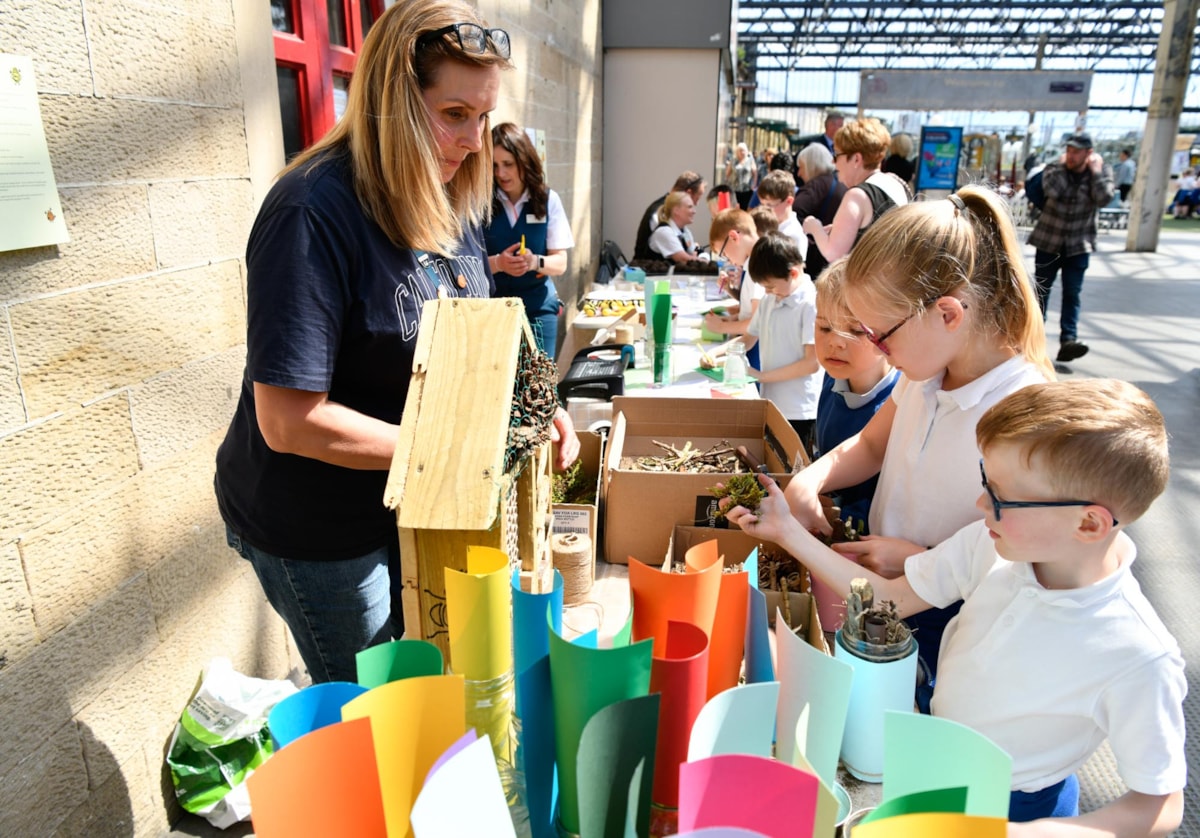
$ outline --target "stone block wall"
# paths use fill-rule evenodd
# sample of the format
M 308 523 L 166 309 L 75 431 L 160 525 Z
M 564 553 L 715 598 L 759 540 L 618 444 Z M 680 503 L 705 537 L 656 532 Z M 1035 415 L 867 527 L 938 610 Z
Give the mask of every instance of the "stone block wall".
M 278 108 L 263 92 L 276 90 L 268 0 L 14 0 L 0 16 L 0 51 L 32 57 L 48 144 L 71 241 L 62 245 L 0 253 L 0 708 L 0 835 L 126 836 L 164 834 L 180 815 L 163 766 L 170 734 L 208 659 L 225 655 L 241 672 L 271 679 L 293 675 L 299 662 L 287 633 L 263 598 L 251 570 L 227 547 L 212 492 L 213 457 L 236 403 L 244 355 L 244 246 L 257 205 L 282 161 Z M 593 274 L 599 245 L 600 77 L 599 0 L 483 0 L 483 14 L 513 33 L 516 70 L 507 74 L 497 117 L 546 130 L 552 187 L 562 194 L 576 238 L 570 283 Z

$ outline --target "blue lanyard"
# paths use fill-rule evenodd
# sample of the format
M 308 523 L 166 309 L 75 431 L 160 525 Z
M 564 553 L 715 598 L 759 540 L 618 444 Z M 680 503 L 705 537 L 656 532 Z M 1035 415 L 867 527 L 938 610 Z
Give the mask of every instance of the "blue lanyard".
M 432 260 L 427 252 L 423 250 L 414 250 L 414 253 L 419 263 L 426 273 L 432 282 L 438 298 L 445 298 L 449 296 L 447 289 L 443 284 L 434 265 Z

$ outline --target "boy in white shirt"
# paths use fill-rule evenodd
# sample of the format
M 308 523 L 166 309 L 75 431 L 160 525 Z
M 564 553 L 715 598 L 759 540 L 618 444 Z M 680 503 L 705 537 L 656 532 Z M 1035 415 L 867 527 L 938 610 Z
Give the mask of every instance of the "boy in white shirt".
M 771 209 L 779 221 L 779 232 L 791 238 L 799 249 L 802 260 L 807 257 L 808 238 L 803 230 L 801 222 L 792 208 L 796 190 L 794 175 L 787 171 L 775 170 L 766 176 L 757 189 L 760 205 Z
M 751 368 L 750 374 L 760 382 L 763 397 L 772 401 L 793 426 L 810 454 L 822 378 L 815 347 L 816 291 L 812 282 L 803 271 L 803 256 L 794 241 L 777 231 L 759 238 L 751 251 L 747 266 L 750 279 L 767 291 L 742 338 L 748 349 L 758 343 L 760 352 L 760 368 Z
M 853 578 L 868 578 L 878 601 L 892 600 L 903 617 L 962 597 L 963 609 L 946 627 L 931 712 L 975 728 L 1013 756 L 1013 784 L 1009 820 L 1014 824 L 1044 818 L 1026 826 L 1010 826 L 1008 836 L 1097 835 L 1167 835 L 1181 823 L 1187 770 L 1182 703 L 1188 687 L 1178 646 L 1144 597 L 1130 569 L 1137 552 L 1123 528 L 1142 515 L 1166 486 L 1169 472 L 1166 429 L 1161 414 L 1146 394 L 1124 381 L 1094 379 L 1030 385 L 1002 399 L 982 416 L 976 429 L 983 489 L 976 503 L 985 515 L 931 550 L 908 557 L 902 577 L 886 580 L 823 546 L 791 516 L 784 494 L 767 478 L 768 496 L 755 514 L 739 506 L 726 514 L 746 532 L 786 548 L 824 582 L 845 596 Z M 1095 811 L 1079 816 L 1076 772 L 1107 737 L 1115 756 L 1119 775 L 1131 791 Z

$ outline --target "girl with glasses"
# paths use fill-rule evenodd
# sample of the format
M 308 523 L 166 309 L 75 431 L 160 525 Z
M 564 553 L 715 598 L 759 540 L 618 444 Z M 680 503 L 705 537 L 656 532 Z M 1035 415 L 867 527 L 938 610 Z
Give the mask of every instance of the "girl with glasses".
M 828 452 L 793 479 L 785 491 L 795 515 L 805 526 L 829 531 L 817 495 L 858 484 L 878 473 L 878 485 L 870 507 L 869 537 L 838 547 L 868 568 L 892 579 L 902 574 L 906 558 L 940 542 L 983 514 L 973 503 L 980 493 L 975 428 L 980 415 L 1003 397 L 1027 385 L 1053 379 L 1041 315 L 1005 203 L 992 191 L 968 186 L 946 200 L 917 203 L 895 209 L 874 224 L 851 253 L 845 267 L 844 299 L 868 338 L 902 374 L 889 399 L 860 432 Z M 924 612 L 913 619 L 922 657 L 931 676 L 935 675 L 942 629 L 957 609 Z
M 480 243 L 492 200 L 492 162 L 489 117 L 498 100 L 501 71 L 509 67 L 507 34 L 487 27 L 472 7 L 457 0 L 407 0 L 392 6 L 373 26 L 362 48 L 343 116 L 327 135 L 288 164 L 266 198 L 251 231 L 247 249 L 247 353 L 240 399 L 229 430 L 217 454 L 215 488 L 230 545 L 252 564 L 269 602 L 289 625 L 313 682 L 356 681 L 355 653 L 403 633 L 399 554 L 394 514 L 381 503 L 410 381 L 422 304 L 435 297 L 488 297 L 494 290 Z M 559 421 L 560 463 L 572 461 L 579 445 L 564 414 Z

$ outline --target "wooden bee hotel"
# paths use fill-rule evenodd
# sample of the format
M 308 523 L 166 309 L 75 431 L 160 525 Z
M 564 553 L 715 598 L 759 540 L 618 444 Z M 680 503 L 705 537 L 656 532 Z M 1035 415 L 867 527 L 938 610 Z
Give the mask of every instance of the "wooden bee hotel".
M 532 591 L 549 590 L 552 574 L 550 547 L 552 465 L 549 434 L 556 406 L 556 372 L 550 359 L 537 351 L 520 299 L 452 299 L 429 300 L 425 305 L 414 357 L 412 378 L 383 502 L 396 512 L 402 566 L 403 602 L 406 636 L 435 642 L 449 660 L 449 648 L 445 614 L 445 567 L 465 571 L 468 546 L 487 546 L 505 551 L 530 579 Z

